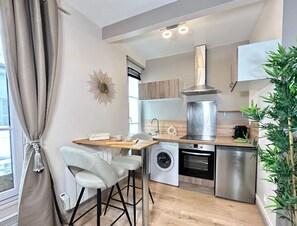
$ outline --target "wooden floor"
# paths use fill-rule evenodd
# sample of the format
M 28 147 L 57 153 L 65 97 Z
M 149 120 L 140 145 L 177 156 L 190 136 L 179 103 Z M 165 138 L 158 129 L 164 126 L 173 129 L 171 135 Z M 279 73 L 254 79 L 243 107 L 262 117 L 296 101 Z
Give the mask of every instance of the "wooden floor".
M 264 225 L 256 205 L 247 204 L 219 198 L 217 198 L 213 195 L 204 193 L 162 184 L 153 182 L 150 182 L 150 188 L 153 194 L 155 204 L 150 203 L 150 225 L 155 226 L 227 226 L 260 226 Z M 75 224 L 77 226 L 92 226 L 96 225 L 96 207 Z M 117 210 L 110 208 L 105 216 L 101 216 L 101 225 L 110 225 L 113 220 L 121 213 Z M 141 225 L 142 221 L 141 216 L 141 201 L 137 207 L 137 225 Z M 124 216 L 114 225 L 129 225 L 126 216 Z M 131 218 L 133 219 L 132 207 L 128 208 Z M 142 190 L 138 190 L 138 195 L 140 196 Z M 114 204 L 118 202 L 113 202 Z M 120 206 L 120 204 L 115 205 Z

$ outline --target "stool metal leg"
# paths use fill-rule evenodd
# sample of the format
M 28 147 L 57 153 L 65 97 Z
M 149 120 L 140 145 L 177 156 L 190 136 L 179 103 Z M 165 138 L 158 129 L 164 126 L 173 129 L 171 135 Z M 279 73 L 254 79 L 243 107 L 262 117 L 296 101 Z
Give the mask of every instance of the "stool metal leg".
M 129 194 L 130 180 L 131 173 L 131 172 L 132 171 L 128 170 L 128 175 L 127 188 L 127 197 Z
M 111 188 L 111 189 L 107 202 L 105 209 L 104 214 L 105 215 L 109 206 L 109 205 L 112 195 L 114 187 L 113 185 Z
M 150 189 L 149 188 L 149 194 L 152 202 L 154 205 L 154 200 Z
M 101 201 L 101 189 L 97 189 L 97 226 L 100 226 L 101 208 L 101 204 L 102 206 Z
M 133 206 L 134 222 L 134 226 L 136 226 L 136 198 L 135 183 L 135 170 L 132 171 L 133 187 Z
M 136 226 L 137 215 L 136 206 L 136 186 L 135 179 L 136 181 L 135 174 L 135 170 L 133 170 L 129 170 L 128 178 L 127 193 L 127 197 L 129 193 L 130 181 L 130 177 L 132 176 L 132 181 L 133 197 L 133 204 L 130 204 L 127 202 L 128 205 L 132 205 L 133 207 L 133 219 L 134 226 Z M 104 216 L 105 215 L 110 204 L 110 200 L 111 200 L 114 187 L 115 186 L 112 186 L 107 202 L 104 212 Z M 154 200 L 151 192 L 149 188 L 149 194 L 152 201 L 153 204 L 154 202 Z M 131 171 L 132 171 L 132 175 L 131 174 Z M 138 200 L 137 204 L 139 202 Z M 118 199 L 117 201 L 119 201 Z
M 128 211 L 124 200 L 123 197 L 120 187 L 118 183 L 116 183 L 116 186 L 120 196 L 121 201 L 125 211 L 127 217 L 130 225 L 132 226 L 132 224 Z
M 73 226 L 73 221 L 75 216 L 80 203 L 82 197 L 85 189 L 83 186 L 82 188 L 78 199 L 74 210 L 71 218 L 69 224 L 69 226 Z

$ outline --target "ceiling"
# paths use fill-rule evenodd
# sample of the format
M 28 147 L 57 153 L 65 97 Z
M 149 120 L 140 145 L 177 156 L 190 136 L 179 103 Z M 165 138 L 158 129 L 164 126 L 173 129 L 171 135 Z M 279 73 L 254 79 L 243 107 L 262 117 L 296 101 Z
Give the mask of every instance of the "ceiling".
M 173 19 L 162 22 L 147 25 L 147 29 L 139 29 L 132 35 L 123 35 L 115 41 L 125 44 L 146 60 L 158 58 L 193 51 L 196 45 L 206 44 L 207 48 L 211 48 L 249 40 L 253 32 L 255 26 L 265 5 L 265 1 L 259 0 L 214 0 L 212 2 L 221 3 L 228 6 L 217 10 L 205 10 L 200 14 L 187 13 L 188 15 Z M 171 6 L 178 3 L 186 2 L 183 0 L 176 1 L 168 0 L 147 0 L 143 1 L 135 0 L 88 0 L 88 4 L 81 0 L 66 0 L 75 8 L 99 26 L 103 28 L 103 33 L 105 28 L 111 28 L 117 31 L 123 27 L 130 24 L 134 25 L 134 21 L 141 21 L 142 15 L 150 21 L 151 18 L 149 13 Z M 190 28 L 190 32 L 184 35 L 178 34 L 177 30 L 172 30 L 174 34 L 172 38 L 168 39 L 162 38 L 160 29 L 166 26 L 172 25 L 186 20 L 186 25 Z M 198 0 L 201 4 L 203 0 Z M 132 30 L 130 27 L 128 33 Z M 207 4 L 210 2 L 203 1 Z
M 216 47 L 249 40 L 253 32 L 255 26 L 260 15 L 264 5 L 263 2 L 259 2 L 246 6 L 237 8 L 220 13 L 203 17 L 185 22 L 190 29 L 189 33 L 182 35 L 179 34 L 177 29 L 173 30 L 173 37 L 169 39 L 162 38 L 162 31 L 157 30 L 142 34 L 122 41 L 135 51 L 146 59 L 152 59 L 194 51 L 194 47 L 202 44 L 206 44 L 208 49 Z
M 86 0 L 88 1 L 82 0 L 66 0 L 66 2 L 73 6 L 73 7 L 79 11 L 84 15 L 91 20 L 101 28 L 125 19 L 142 13 L 176 1 L 177 0 Z

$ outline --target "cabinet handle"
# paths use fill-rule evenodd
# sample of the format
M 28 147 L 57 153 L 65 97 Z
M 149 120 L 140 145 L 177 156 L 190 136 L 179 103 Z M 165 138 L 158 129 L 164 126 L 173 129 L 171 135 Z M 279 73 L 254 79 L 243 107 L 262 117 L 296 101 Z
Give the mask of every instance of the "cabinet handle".
M 232 81 L 229 86 L 231 89 L 234 85 L 234 83 Z

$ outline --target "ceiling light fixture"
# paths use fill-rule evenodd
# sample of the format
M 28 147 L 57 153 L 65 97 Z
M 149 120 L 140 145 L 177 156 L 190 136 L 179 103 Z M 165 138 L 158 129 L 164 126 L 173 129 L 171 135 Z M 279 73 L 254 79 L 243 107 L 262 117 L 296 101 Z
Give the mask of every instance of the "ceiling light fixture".
M 182 34 L 186 34 L 189 30 L 189 28 L 184 24 L 186 23 L 182 23 L 180 24 L 176 24 L 166 27 L 162 29 L 161 28 L 163 38 L 167 39 L 171 38 L 173 33 L 172 32 L 171 30 L 178 28 L 179 33 Z
M 171 37 L 172 36 L 172 32 L 169 30 L 165 29 L 162 34 L 163 38 L 167 39 Z
M 189 29 L 185 24 L 181 24 L 183 25 L 180 25 L 178 30 L 180 34 L 186 34 L 189 30 Z

